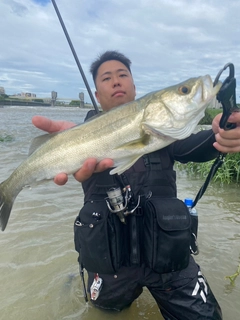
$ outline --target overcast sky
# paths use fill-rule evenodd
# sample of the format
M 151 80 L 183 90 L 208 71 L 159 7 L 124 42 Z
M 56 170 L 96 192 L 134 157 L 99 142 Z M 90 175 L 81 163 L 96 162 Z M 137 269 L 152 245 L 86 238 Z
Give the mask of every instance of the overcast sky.
M 214 79 L 219 70 L 228 62 L 232 62 L 235 66 L 235 70 L 237 82 L 237 101 L 240 102 L 240 0 L 191 0 L 56 0 L 60 12 L 90 86 L 94 93 L 94 86 L 89 70 L 90 64 L 98 55 L 106 50 L 117 50 L 126 54 L 132 61 L 132 71 L 137 89 L 137 97 L 196 76 L 208 74 Z M 52 4 L 51 0 L 0 0 L 0 7 L 1 16 L 0 23 L 1 48 L 0 53 L 0 86 L 4 86 L 6 94 L 13 94 L 23 92 L 35 93 L 39 97 L 50 97 L 51 90 L 58 91 L 58 97 L 77 99 L 79 92 L 84 92 L 86 101 L 90 103 L 90 99 Z M 227 76 L 229 72 L 225 72 L 221 80 Z

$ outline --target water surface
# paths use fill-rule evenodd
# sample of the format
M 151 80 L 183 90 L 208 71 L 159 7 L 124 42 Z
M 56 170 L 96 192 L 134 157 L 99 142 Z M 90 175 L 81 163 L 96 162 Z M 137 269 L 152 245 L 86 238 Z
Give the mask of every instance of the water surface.
M 145 319 L 149 320 L 162 319 L 154 300 L 146 289 L 138 300 L 134 302 L 130 308 L 119 313 L 104 313 L 85 303 L 82 291 L 82 286 L 78 271 L 77 254 L 74 249 L 73 238 L 73 223 L 83 200 L 81 185 L 71 178 L 66 186 L 60 187 L 50 182 L 31 188 L 24 189 L 16 199 L 8 225 L 5 231 L 0 233 L 0 302 L 0 320 L 46 320 L 75 319 L 82 320 Z M 199 226 L 199 233 L 200 253 L 197 260 L 223 310 L 224 320 L 235 320 L 240 319 L 239 301 L 240 297 L 240 276 L 236 281 L 235 286 L 230 286 L 224 277 L 235 272 L 240 262 L 240 189 L 235 185 L 220 186 L 212 183 L 206 193 L 197 206 L 200 221 Z M 77 108 L 61 108 L 9 107 L 0 109 L 0 136 L 9 135 L 13 136 L 13 142 L 0 142 L 0 181 L 6 179 L 16 167 L 26 158 L 31 139 L 42 132 L 32 126 L 31 119 L 33 115 L 40 114 L 59 120 L 65 119 L 76 122 L 82 122 L 86 112 Z M 178 193 L 180 198 L 189 197 L 194 198 L 203 182 L 202 180 L 189 178 L 183 174 L 178 174 Z

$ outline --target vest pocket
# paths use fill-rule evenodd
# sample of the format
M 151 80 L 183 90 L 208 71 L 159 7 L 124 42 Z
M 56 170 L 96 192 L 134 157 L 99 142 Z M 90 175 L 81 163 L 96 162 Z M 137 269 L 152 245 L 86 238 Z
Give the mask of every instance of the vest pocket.
M 121 224 L 122 224 L 117 216 L 110 213 L 104 200 L 90 200 L 84 205 L 75 221 L 74 228 L 74 234 L 75 248 L 79 253 L 79 260 L 87 271 L 98 273 L 110 274 L 116 272 L 122 264 L 122 257 Z
M 146 201 L 144 219 L 144 260 L 147 266 L 151 268 L 156 272 L 161 273 L 166 273 L 180 270 L 186 267 L 189 263 L 191 234 L 191 223 L 189 211 L 183 202 L 176 198 L 156 198 L 152 197 Z

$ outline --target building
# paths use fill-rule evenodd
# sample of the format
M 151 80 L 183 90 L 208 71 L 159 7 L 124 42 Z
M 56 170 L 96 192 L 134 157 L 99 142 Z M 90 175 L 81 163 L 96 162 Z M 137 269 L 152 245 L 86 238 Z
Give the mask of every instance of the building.
M 0 95 L 4 95 L 5 94 L 5 90 L 4 87 L 0 87 Z
M 36 98 L 36 94 L 30 93 L 26 92 L 28 93 L 24 93 L 24 96 L 28 98 L 33 97 L 31 98 Z
M 32 93 L 28 93 L 23 92 L 19 93 L 9 96 L 11 97 L 14 98 L 21 98 L 19 99 L 24 98 L 36 98 L 36 94 Z

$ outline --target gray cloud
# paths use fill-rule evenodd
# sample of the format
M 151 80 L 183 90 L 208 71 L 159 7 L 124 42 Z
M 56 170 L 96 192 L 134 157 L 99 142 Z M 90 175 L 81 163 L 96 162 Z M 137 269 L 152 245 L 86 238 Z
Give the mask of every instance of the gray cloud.
M 222 0 L 217 1 L 159 0 L 124 0 L 120 1 L 114 0 L 70 0 L 57 0 L 58 6 L 87 78 L 94 91 L 94 86 L 89 71 L 89 66 L 92 60 L 100 53 L 106 50 L 115 49 L 124 52 L 133 62 L 132 69 L 137 89 L 138 97 L 146 93 L 184 80 L 189 77 L 208 74 L 214 78 L 220 69 L 228 62 L 233 62 L 236 70 L 238 102 L 240 98 L 240 46 L 239 42 L 240 32 L 238 17 L 240 10 L 240 5 L 239 1 L 226 2 Z M 36 0 L 5 0 L 0 3 L 1 18 L 0 22 L 1 34 L 0 71 L 0 86 L 4 86 L 7 93 L 11 94 L 23 91 L 30 90 L 40 96 L 50 95 L 51 90 L 57 91 L 59 97 L 77 98 L 79 92 L 83 90 L 87 94 L 85 87 L 52 5 L 51 1 L 43 6 Z

